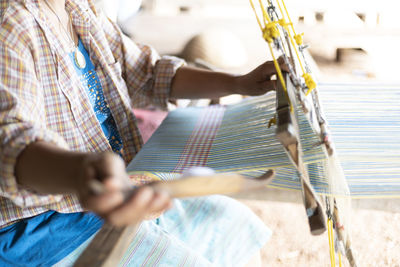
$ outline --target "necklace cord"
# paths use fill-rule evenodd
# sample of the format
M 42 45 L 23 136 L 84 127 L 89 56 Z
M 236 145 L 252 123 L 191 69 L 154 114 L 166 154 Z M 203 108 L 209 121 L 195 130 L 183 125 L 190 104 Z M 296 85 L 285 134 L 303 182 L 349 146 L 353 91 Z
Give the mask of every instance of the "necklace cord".
M 46 5 L 50 10 L 56 17 L 59 22 L 59 23 L 65 34 L 69 40 L 71 44 L 74 49 L 76 48 L 76 44 L 73 37 L 73 30 L 72 21 L 70 16 L 68 13 L 68 17 L 69 31 L 68 30 L 63 24 L 60 18 L 55 11 L 53 7 L 45 0 L 46 1 L 44 1 Z

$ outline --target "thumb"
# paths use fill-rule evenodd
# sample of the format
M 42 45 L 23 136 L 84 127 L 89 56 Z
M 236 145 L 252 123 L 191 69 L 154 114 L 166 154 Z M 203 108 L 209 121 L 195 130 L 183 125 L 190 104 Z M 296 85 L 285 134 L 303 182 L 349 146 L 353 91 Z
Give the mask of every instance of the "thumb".
M 265 80 L 267 81 L 263 81 L 260 85 L 260 86 L 264 92 L 267 92 L 272 90 L 276 90 L 277 82 L 277 80 Z
M 108 152 L 95 155 L 91 162 L 89 168 L 93 169 L 92 176 L 88 179 L 94 179 L 102 183 L 106 191 L 112 191 L 121 190 L 129 184 L 129 179 L 127 174 L 125 170 L 125 165 L 123 161 L 120 157 L 115 154 Z

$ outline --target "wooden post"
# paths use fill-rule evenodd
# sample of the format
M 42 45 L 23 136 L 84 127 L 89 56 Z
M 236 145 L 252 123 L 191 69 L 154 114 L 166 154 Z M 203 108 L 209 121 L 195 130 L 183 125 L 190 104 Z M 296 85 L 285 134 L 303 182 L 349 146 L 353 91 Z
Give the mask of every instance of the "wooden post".
M 276 94 L 276 121 L 277 123 L 276 136 L 283 146 L 292 162 L 297 169 L 301 179 L 303 199 L 308 219 L 311 232 L 314 235 L 322 234 L 326 229 L 326 221 L 321 202 L 312 187 L 309 179 L 308 172 L 302 160 L 302 152 L 299 134 L 299 130 L 295 112 L 290 105 L 296 103 L 296 98 L 295 87 L 291 81 L 288 74 L 284 74 L 284 79 L 286 83 L 287 93 L 285 91 L 282 85 L 278 83 Z

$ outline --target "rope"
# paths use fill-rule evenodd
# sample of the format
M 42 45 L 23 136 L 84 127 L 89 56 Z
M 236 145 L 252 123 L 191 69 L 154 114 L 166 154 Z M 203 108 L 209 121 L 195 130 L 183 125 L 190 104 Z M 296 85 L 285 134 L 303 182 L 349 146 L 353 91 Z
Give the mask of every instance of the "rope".
M 285 18 L 285 16 L 281 6 L 279 2 L 279 0 L 277 0 L 278 7 L 282 15 L 281 24 L 281 26 L 285 28 L 285 29 L 288 33 L 289 37 L 291 43 L 294 48 L 295 52 L 297 58 L 303 74 L 302 77 L 304 78 L 306 86 L 308 87 L 308 91 L 306 93 L 307 96 L 312 90 L 316 88 L 316 84 L 313 79 L 310 73 L 307 73 L 300 58 L 298 50 L 298 46 L 302 45 L 303 41 L 302 34 L 296 34 L 294 27 L 286 7 L 284 0 L 281 0 L 287 16 L 289 23 L 286 23 L 284 16 Z M 290 31 L 286 25 L 290 25 L 293 31 L 294 34 L 294 38 L 292 35 Z M 296 46 L 294 41 L 296 41 L 297 46 Z
M 262 0 L 259 0 L 263 16 L 264 28 L 262 25 L 256 11 L 253 1 L 249 0 L 256 17 L 258 23 L 262 32 L 264 40 L 268 43 L 268 45 L 278 77 L 284 91 L 290 107 L 290 111 L 293 112 L 293 106 L 289 98 L 285 81 L 284 81 L 281 69 L 277 59 L 274 53 L 272 45 L 273 40 L 280 35 L 276 25 L 279 23 L 272 20 L 269 15 L 265 9 L 263 5 Z
M 333 226 L 333 222 L 331 218 L 329 216 L 327 222 L 328 232 L 329 248 L 331 265 L 333 267 L 337 266 L 336 265 L 335 260 L 335 256 L 334 239 Z
M 263 27 L 257 14 L 256 9 L 252 0 L 249 1 L 255 14 L 257 21 L 262 32 L 263 39 L 268 43 L 271 53 L 278 76 L 283 88 L 286 92 L 286 86 L 284 82 L 282 77 L 281 70 L 272 49 L 272 44 L 280 35 L 277 25 L 281 26 L 287 34 L 289 38 L 291 44 L 294 50 L 300 67 L 302 71 L 302 75 L 305 84 L 308 89 L 306 95 L 316 88 L 316 84 L 310 73 L 306 71 L 299 54 L 299 48 L 303 43 L 302 34 L 296 34 L 293 24 L 291 20 L 285 4 L 283 0 L 281 5 L 279 0 L 276 1 L 281 14 L 282 18 L 275 21 L 271 18 L 264 6 L 261 0 L 259 0 L 259 4 L 261 9 L 264 25 Z M 282 52 L 286 55 L 285 47 L 286 46 L 282 45 Z M 294 36 L 292 35 L 288 25 L 290 25 L 293 32 Z M 285 17 L 285 13 L 288 19 L 289 23 L 286 23 Z M 268 1 L 270 7 L 273 7 L 271 1 Z M 285 12 L 282 10 L 282 5 L 283 5 Z M 292 110 L 292 105 L 290 105 Z
M 250 0 L 250 3 L 253 10 L 254 11 L 257 22 L 261 30 L 261 32 L 263 28 L 260 20 L 257 14 L 254 4 L 252 0 Z

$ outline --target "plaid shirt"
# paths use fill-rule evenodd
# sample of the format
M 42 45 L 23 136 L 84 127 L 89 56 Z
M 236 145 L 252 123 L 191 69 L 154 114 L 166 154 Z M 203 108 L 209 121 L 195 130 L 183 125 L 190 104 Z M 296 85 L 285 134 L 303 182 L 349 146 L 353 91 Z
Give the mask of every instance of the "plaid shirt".
M 75 195 L 39 195 L 18 184 L 14 172 L 17 156 L 28 144 L 40 140 L 50 142 L 70 150 L 94 152 L 111 151 L 111 147 L 103 133 L 87 96 L 69 58 L 67 46 L 57 38 L 57 30 L 48 21 L 39 7 L 39 0 L 0 0 L 1 23 L 0 30 L 0 228 L 17 220 L 29 217 L 51 210 L 68 213 L 83 211 Z M 124 160 L 128 163 L 141 147 L 142 142 L 136 123 L 132 108 L 149 105 L 166 106 L 172 79 L 177 68 L 181 67 L 184 61 L 171 57 L 159 57 L 157 53 L 147 46 L 138 46 L 121 34 L 117 26 L 97 12 L 90 0 L 66 0 L 66 10 L 70 14 L 74 26 L 83 43 L 88 50 L 101 82 L 105 97 L 116 123 L 124 145 Z

